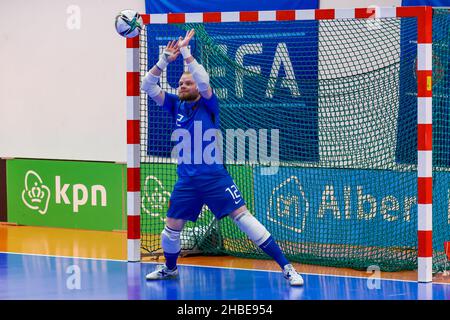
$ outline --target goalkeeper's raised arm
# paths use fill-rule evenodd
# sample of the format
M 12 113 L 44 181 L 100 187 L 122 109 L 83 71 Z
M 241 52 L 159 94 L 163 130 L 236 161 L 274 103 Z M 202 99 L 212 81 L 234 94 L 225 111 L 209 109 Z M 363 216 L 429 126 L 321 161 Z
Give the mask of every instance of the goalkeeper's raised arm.
M 160 77 L 161 73 L 165 70 L 168 64 L 176 60 L 180 53 L 180 51 L 176 41 L 169 41 L 164 51 L 159 60 L 147 73 L 143 80 L 141 89 L 146 92 L 155 102 L 159 106 L 163 105 L 165 97 L 165 93 L 158 84 Z
M 142 90 L 144 91 L 160 106 L 164 105 L 166 94 L 160 87 L 158 84 L 162 72 L 167 68 L 168 64 L 176 60 L 181 53 L 194 82 L 198 90 L 197 95 L 200 94 L 203 98 L 208 99 L 212 98 L 213 92 L 209 83 L 209 76 L 203 66 L 197 62 L 195 58 L 192 55 L 188 46 L 190 41 L 195 34 L 195 30 L 192 29 L 187 32 L 185 37 L 179 37 L 178 41 L 170 41 L 167 45 L 159 60 L 147 73 L 142 82 Z M 218 107 L 216 108 L 211 108 L 213 113 L 218 113 Z
M 200 95 L 207 99 L 209 99 L 212 95 L 212 90 L 209 83 L 209 76 L 203 66 L 199 64 L 191 54 L 188 44 L 195 34 L 195 30 L 191 28 L 191 30 L 187 32 L 185 38 L 180 37 L 178 41 L 178 46 L 181 53 L 190 73 L 191 73 L 193 78 L 197 85 Z

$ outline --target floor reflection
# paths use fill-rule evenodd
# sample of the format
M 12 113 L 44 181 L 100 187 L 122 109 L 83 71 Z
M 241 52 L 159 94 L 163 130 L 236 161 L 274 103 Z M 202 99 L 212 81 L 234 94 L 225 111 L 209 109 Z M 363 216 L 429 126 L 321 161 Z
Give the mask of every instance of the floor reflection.
M 156 300 L 341 300 L 413 300 L 450 299 L 450 285 L 433 283 L 425 284 L 415 282 L 310 274 L 304 274 L 305 284 L 302 288 L 291 288 L 282 276 L 281 272 L 184 265 L 179 266 L 180 276 L 178 280 L 158 281 L 145 281 L 145 275 L 156 267 L 156 263 L 128 263 L 124 261 L 104 260 L 0 253 L 0 299 L 55 299 L 135 300 L 147 299 Z

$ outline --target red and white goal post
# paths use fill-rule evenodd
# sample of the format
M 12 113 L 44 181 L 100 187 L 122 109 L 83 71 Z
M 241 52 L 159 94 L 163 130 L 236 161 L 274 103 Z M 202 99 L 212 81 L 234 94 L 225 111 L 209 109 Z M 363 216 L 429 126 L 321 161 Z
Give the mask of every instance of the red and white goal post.
M 418 154 L 417 173 L 418 224 L 417 228 L 418 248 L 418 282 L 432 282 L 432 256 L 433 252 L 432 241 L 432 159 L 432 7 L 422 7 L 389 7 L 342 9 L 290 10 L 239 12 L 180 13 L 158 14 L 141 14 L 144 24 L 208 23 L 309 20 L 395 18 L 417 18 L 417 104 L 418 108 L 417 113 L 417 150 Z M 141 206 L 140 185 L 140 83 L 139 49 L 140 42 L 138 37 L 126 39 L 127 55 L 127 68 L 126 72 L 127 94 L 127 143 L 128 147 L 127 162 L 128 261 L 133 262 L 141 260 L 140 247 L 140 210 Z

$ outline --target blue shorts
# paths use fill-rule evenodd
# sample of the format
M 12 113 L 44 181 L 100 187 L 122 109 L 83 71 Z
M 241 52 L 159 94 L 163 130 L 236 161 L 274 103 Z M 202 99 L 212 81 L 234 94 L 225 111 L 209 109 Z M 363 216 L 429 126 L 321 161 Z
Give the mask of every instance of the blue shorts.
M 245 205 L 245 201 L 242 196 L 230 175 L 218 176 L 209 176 L 180 177 L 176 183 L 170 198 L 169 206 L 167 217 L 178 219 L 189 220 L 195 222 L 199 215 L 204 204 L 206 204 L 218 220 L 228 215 L 235 210 Z

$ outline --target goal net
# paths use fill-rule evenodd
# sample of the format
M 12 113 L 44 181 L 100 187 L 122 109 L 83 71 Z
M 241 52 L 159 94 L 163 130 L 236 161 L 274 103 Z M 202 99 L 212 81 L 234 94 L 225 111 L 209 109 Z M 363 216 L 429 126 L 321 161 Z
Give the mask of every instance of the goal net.
M 224 137 L 225 165 L 246 201 L 250 212 L 265 225 L 290 260 L 303 263 L 361 269 L 375 264 L 383 271 L 411 270 L 417 268 L 418 246 L 418 151 L 417 18 L 359 18 L 286 21 L 251 21 L 227 22 L 227 17 L 233 18 L 233 12 L 222 16 L 221 22 L 195 23 L 150 23 L 140 36 L 140 80 L 156 62 L 168 41 L 184 36 L 187 30 L 194 28 L 196 33 L 190 45 L 193 56 L 205 67 L 210 76 L 210 83 L 220 102 L 221 129 Z M 174 143 L 170 140 L 173 124 L 169 114 L 155 104 L 145 93 L 140 94 L 141 247 L 147 254 L 161 254 L 160 238 L 171 193 L 176 180 L 176 160 L 170 157 Z M 433 87 L 435 98 L 433 102 L 433 270 L 442 270 L 445 264 L 444 241 L 450 240 L 450 197 L 449 48 L 449 10 L 435 10 L 433 20 Z M 182 234 L 182 247 L 185 252 L 267 259 L 266 255 L 245 236 L 228 217 L 217 221 L 205 205 L 197 223 L 188 222 Z M 167 92 L 176 93 L 177 84 L 184 67 L 181 57 L 162 73 L 160 85 Z

